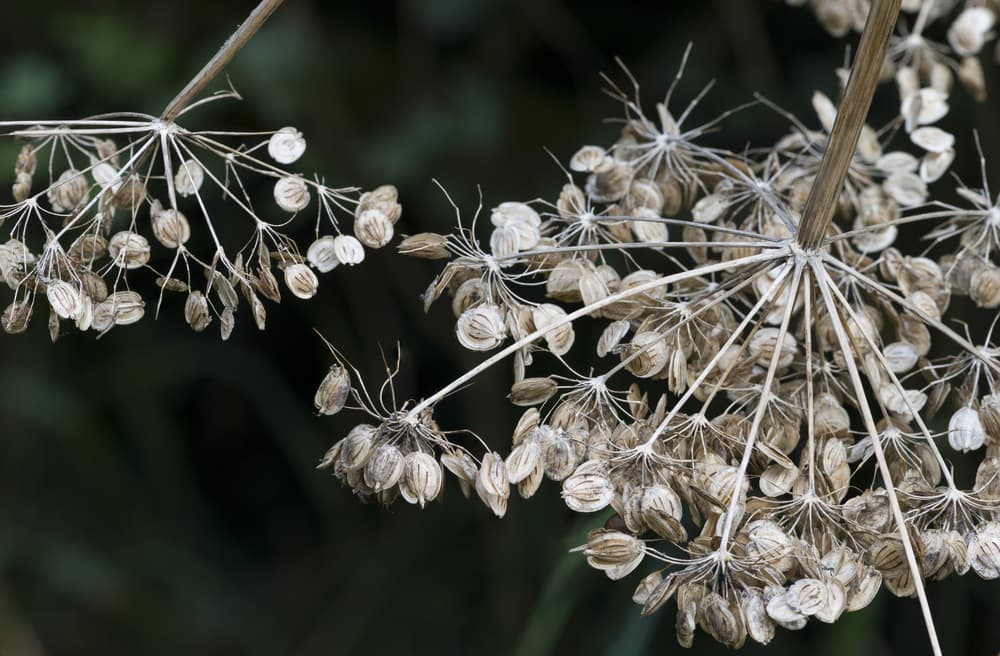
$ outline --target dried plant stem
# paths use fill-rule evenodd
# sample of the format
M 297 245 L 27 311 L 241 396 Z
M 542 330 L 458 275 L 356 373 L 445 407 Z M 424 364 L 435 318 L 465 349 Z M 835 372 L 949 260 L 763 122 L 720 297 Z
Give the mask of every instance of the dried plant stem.
M 886 49 L 900 10 L 900 0 L 876 0 L 872 5 L 859 45 L 849 79 L 814 182 L 806 201 L 796 238 L 802 249 L 811 250 L 819 247 L 830 223 L 861 133 L 883 65 Z
M 262 0 L 246 19 L 226 41 L 216 54 L 189 82 L 166 107 L 160 117 L 162 121 L 168 123 L 174 121 L 204 88 L 211 80 L 215 78 L 266 21 L 277 7 L 281 5 L 282 0 Z

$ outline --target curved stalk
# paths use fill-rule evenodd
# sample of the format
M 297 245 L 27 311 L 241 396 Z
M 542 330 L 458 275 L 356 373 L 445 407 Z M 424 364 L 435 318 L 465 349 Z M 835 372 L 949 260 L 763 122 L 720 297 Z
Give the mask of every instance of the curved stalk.
M 166 107 L 159 118 L 165 123 L 171 123 L 184 111 L 211 80 L 217 76 L 266 21 L 277 7 L 281 5 L 282 0 L 262 0 L 246 19 L 226 41 L 216 54 L 188 83 Z

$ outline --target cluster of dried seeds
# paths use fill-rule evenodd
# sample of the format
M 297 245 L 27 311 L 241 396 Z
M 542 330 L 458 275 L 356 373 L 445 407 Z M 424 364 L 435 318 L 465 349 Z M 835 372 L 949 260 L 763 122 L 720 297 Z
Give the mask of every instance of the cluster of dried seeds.
M 487 354 L 482 362 L 427 398 L 396 404 L 392 372 L 374 397 L 338 352 L 314 398 L 323 416 L 353 408 L 368 416 L 328 450 L 320 464 L 364 499 L 424 505 L 440 496 L 447 472 L 498 516 L 504 516 L 513 489 L 528 499 L 546 479 L 557 482 L 569 510 L 614 513 L 579 549 L 590 566 L 617 580 L 652 562 L 632 596 L 645 615 L 673 604 L 678 642 L 690 646 L 698 628 L 728 647 L 770 642 L 778 626 L 792 630 L 866 607 L 883 585 L 894 595 L 920 597 L 935 653 L 939 653 L 923 582 L 971 571 L 987 580 L 1000 577 L 1000 351 L 992 336 L 997 316 L 968 328 L 955 325 L 971 307 L 985 313 L 1000 307 L 1000 207 L 983 176 L 982 189 L 950 188 L 943 177 L 955 158 L 955 138 L 937 124 L 946 119 L 955 76 L 978 100 L 986 96 L 980 54 L 994 37 L 995 1 L 905 0 L 895 36 L 886 35 L 878 59 L 860 64 L 896 83 L 899 113 L 881 130 L 858 123 L 857 147 L 833 100 L 815 93 L 816 130 L 789 114 L 790 134 L 764 150 L 727 151 L 703 141 L 727 116 L 691 125 L 699 96 L 682 109 L 671 105 L 675 83 L 648 117 L 637 93 L 610 87 L 623 106 L 622 129 L 611 146 L 584 145 L 567 161 L 567 182 L 546 201 L 501 203 L 490 212 L 490 238 L 481 243 L 475 221 L 448 234 L 422 233 L 402 239 L 400 253 L 447 262 L 422 297 L 426 310 L 447 293 L 460 346 Z M 227 338 L 242 294 L 260 328 L 266 323 L 263 299 L 280 302 L 282 284 L 297 299 L 313 298 L 320 273 L 363 261 L 366 251 L 390 244 L 401 210 L 394 187 L 336 189 L 287 169 L 303 156 L 307 142 L 295 127 L 264 134 L 188 130 L 175 122 L 192 100 L 182 93 L 161 118 L 132 114 L 66 122 L 0 123 L 25 142 L 16 160 L 11 203 L 0 206 L 0 222 L 10 233 L 0 248 L 0 274 L 14 293 L 0 320 L 10 334 L 26 330 L 37 300 L 45 299 L 53 340 L 66 322 L 100 333 L 143 318 L 145 302 L 130 286 L 137 270 L 151 273 L 162 291 L 185 293 L 184 318 L 198 332 L 217 318 Z M 524 408 L 505 456 L 470 431 L 444 431 L 433 418 L 437 404 L 498 363 L 512 362 L 511 404 Z M 808 0 L 822 24 L 835 36 L 872 27 L 867 0 Z M 213 221 L 208 190 L 215 190 L 249 225 L 236 251 L 224 245 L 233 226 Z M 316 212 L 315 240 L 303 250 L 282 229 L 310 207 Z M 835 190 L 832 224 L 820 216 L 813 202 L 823 188 Z M 246 23 L 256 29 L 278 2 L 265 0 Z M 899 0 L 876 0 L 878 12 L 895 20 Z M 828 172 L 844 143 L 846 178 Z M 577 338 L 583 325 L 600 328 L 598 339 Z M 262 179 L 271 192 L 263 203 L 254 192 Z M 961 204 L 937 200 L 954 190 Z M 344 216 L 354 221 L 349 235 L 340 228 Z M 233 39 L 217 57 L 232 57 Z
M 800 630 L 811 618 L 827 623 L 869 604 L 882 585 L 897 596 L 919 596 L 927 611 L 922 582 L 971 571 L 987 580 L 1000 576 L 1000 354 L 989 330 L 956 329 L 948 310 L 1000 307 L 1000 274 L 995 249 L 1000 212 L 984 180 L 982 190 L 956 189 L 971 210 L 933 200 L 936 188 L 952 192 L 943 176 L 954 158 L 952 135 L 933 125 L 948 114 L 946 84 L 922 62 L 889 50 L 903 102 L 892 130 L 864 127 L 831 223 L 818 248 L 801 246 L 797 233 L 837 119 L 835 103 L 819 92 L 813 100 L 821 129 L 810 129 L 792 116 L 790 134 L 766 150 L 730 152 L 701 143 L 720 119 L 695 127 L 686 126 L 696 101 L 677 114 L 671 106 L 671 90 L 649 118 L 638 97 L 611 87 L 624 106 L 623 129 L 611 147 L 584 146 L 567 161 L 569 179 L 551 202 L 503 202 L 491 211 L 488 243 L 477 239 L 476 221 L 448 235 L 424 233 L 404 238 L 400 253 L 447 262 L 422 297 L 426 309 L 447 293 L 460 346 L 489 354 L 483 362 L 431 396 L 379 411 L 363 390 L 350 393 L 378 425 L 363 424 L 334 446 L 322 461 L 361 496 L 393 501 L 379 472 L 413 503 L 401 462 L 411 454 L 425 454 L 502 516 L 512 489 L 529 498 L 546 478 L 560 483 L 565 504 L 575 512 L 615 511 L 580 549 L 591 566 L 618 580 L 651 561 L 657 568 L 639 581 L 634 598 L 646 614 L 675 603 L 678 641 L 689 646 L 698 628 L 729 647 L 771 640 L 777 627 Z M 439 428 L 430 415 L 436 404 L 503 360 L 514 364 L 510 402 L 525 407 L 505 458 L 483 443 L 481 457 Z M 582 344 L 577 334 L 584 317 L 604 327 L 596 344 Z M 971 43 L 969 14 L 969 8 L 954 22 L 949 38 Z M 911 3 L 923 22 L 942 17 L 935 2 Z M 965 459 L 975 475 L 961 481 L 953 463 Z M 906 253 L 923 238 L 926 248 Z
M 99 333 L 139 320 L 146 312 L 143 297 L 131 289 L 139 269 L 160 288 L 157 308 L 166 292 L 185 294 L 184 317 L 193 330 L 202 332 L 217 317 L 223 340 L 232 332 L 241 295 L 248 305 L 257 326 L 263 331 L 267 317 L 263 299 L 280 303 L 283 285 L 295 298 L 310 299 L 318 292 L 318 273 L 364 261 L 366 248 L 380 248 L 391 240 L 400 211 L 395 188 L 387 185 L 361 194 L 356 188 L 335 188 L 288 170 L 306 152 L 306 138 L 291 126 L 268 134 L 187 130 L 173 121 L 132 115 L 89 120 L 24 124 L 10 121 L 0 124 L 25 142 L 17 157 L 12 203 L 0 206 L 0 224 L 8 229 L 7 241 L 0 244 L 0 274 L 14 294 L 2 315 L 2 329 L 11 334 L 26 330 L 38 299 L 47 302 L 50 334 L 56 340 L 66 322 Z M 303 249 L 286 232 L 292 220 L 309 211 L 315 212 L 315 240 Z M 210 206 L 219 196 L 237 215 L 219 222 Z M 263 184 L 273 189 L 272 199 L 257 199 L 255 189 Z M 341 229 L 345 218 L 354 222 L 351 231 Z M 241 213 L 243 227 L 232 225 Z M 242 244 L 234 249 L 223 242 Z

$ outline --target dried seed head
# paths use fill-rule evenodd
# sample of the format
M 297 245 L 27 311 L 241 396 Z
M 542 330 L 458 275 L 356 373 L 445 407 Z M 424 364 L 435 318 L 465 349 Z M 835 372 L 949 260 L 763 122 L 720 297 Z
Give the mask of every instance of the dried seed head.
M 35 149 L 31 144 L 24 144 L 21 148 L 18 154 L 15 167 L 15 174 L 25 174 L 32 177 L 36 171 L 37 161 Z
M 185 197 L 196 194 L 200 189 L 204 181 L 204 170 L 199 162 L 193 159 L 185 160 L 178 168 L 174 180 L 174 186 L 177 193 Z
M 969 7 L 962 12 L 951 25 L 947 33 L 948 41 L 955 53 L 962 57 L 978 54 L 985 42 L 987 35 L 994 25 L 995 15 L 991 10 L 985 7 Z
M 19 203 L 25 200 L 30 196 L 32 187 L 32 177 L 29 173 L 19 172 L 16 175 L 15 182 L 12 187 L 12 194 L 15 201 Z
M 491 234 L 490 241 L 490 249 L 493 256 L 500 260 L 514 256 L 518 252 L 520 240 L 519 232 L 515 226 L 509 224 L 504 226 L 495 228 Z
M 354 233 L 361 243 L 370 248 L 377 249 L 383 247 L 391 241 L 394 231 L 392 222 L 380 209 L 370 209 L 361 212 L 355 220 Z
M 979 415 L 981 424 L 988 436 L 995 441 L 1000 439 L 1000 394 L 991 394 L 981 397 L 979 404 Z
M 322 415 L 332 415 L 338 413 L 345 405 L 351 390 L 351 382 L 349 372 L 342 366 L 335 364 L 330 369 L 319 386 L 314 397 L 314 404 L 318 413 Z
M 571 170 L 579 172 L 603 172 L 609 170 L 614 164 L 613 158 L 608 155 L 604 148 L 597 146 L 584 146 L 575 153 L 570 160 L 569 165 Z
M 978 307 L 993 309 L 1000 307 L 1000 267 L 988 266 L 977 269 L 971 276 L 969 290 L 969 296 Z
M 517 251 L 523 251 L 530 250 L 536 246 L 541 236 L 540 228 L 543 220 L 532 207 L 524 203 L 507 202 L 499 205 L 493 209 L 490 220 L 496 228 L 511 227 L 517 232 L 518 238 Z
M 541 461 L 541 448 L 538 440 L 529 440 L 516 445 L 506 459 L 505 463 L 510 483 L 516 484 L 529 477 L 534 470 L 538 467 Z
M 375 493 L 393 487 L 403 475 L 404 465 L 404 458 L 399 448 L 392 444 L 382 444 L 376 448 L 374 452 L 368 459 L 364 468 L 364 481 Z
M 537 329 L 549 329 L 545 334 L 545 338 L 548 349 L 555 355 L 565 355 L 572 347 L 575 338 L 575 334 L 571 323 L 565 321 L 566 313 L 560 306 L 545 303 L 532 308 L 532 321 Z
M 610 505 L 615 493 L 614 486 L 608 477 L 603 473 L 604 465 L 603 461 L 587 461 L 580 465 L 575 473 L 564 480 L 561 494 L 567 506 L 573 511 L 582 513 L 598 511 Z
M 25 299 L 21 301 L 14 301 L 7 306 L 0 317 L 0 323 L 7 334 L 17 334 L 23 332 L 27 329 L 30 320 L 31 312 L 31 303 Z
M 284 277 L 286 285 L 291 293 L 298 298 L 306 300 L 310 299 L 317 293 L 319 281 L 315 274 L 306 264 L 296 263 L 285 268 Z
M 420 451 L 415 451 L 405 455 L 403 475 L 399 482 L 399 491 L 404 500 L 412 504 L 418 504 L 423 508 L 427 502 L 432 501 L 439 495 L 443 484 L 443 474 L 441 464 L 430 455 Z
M 108 242 L 106 238 L 98 233 L 88 233 L 79 237 L 73 242 L 68 251 L 68 255 L 79 262 L 87 264 L 91 264 L 96 260 L 107 254 L 108 248 Z
M 699 605 L 698 623 L 705 631 L 717 641 L 732 649 L 739 649 L 745 641 L 746 631 L 739 613 L 738 607 L 728 601 L 721 595 L 715 592 L 710 592 L 704 596 Z
M 336 253 L 335 240 L 334 236 L 325 236 L 317 239 L 309 246 L 306 257 L 310 264 L 322 273 L 326 273 L 334 269 L 339 263 Z
M 465 497 L 469 496 L 471 486 L 475 483 L 478 473 L 478 467 L 470 455 L 464 451 L 456 450 L 441 455 L 441 464 L 456 477 L 460 485 L 462 492 Z
M 202 292 L 195 290 L 190 293 L 186 299 L 184 313 L 186 321 L 195 332 L 200 332 L 207 328 L 212 319 L 209 308 L 208 301 Z
M 982 102 L 986 100 L 987 94 L 985 83 L 985 77 L 981 62 L 978 57 L 972 56 L 968 56 L 962 58 L 958 72 L 959 79 L 963 86 L 973 97 L 978 102 Z
M 894 342 L 885 346 L 883 350 L 883 355 L 891 371 L 897 374 L 905 373 L 911 370 L 916 364 L 919 359 L 919 355 L 916 349 L 913 345 L 906 342 Z
M 512 403 L 519 406 L 529 406 L 542 404 L 553 396 L 557 390 L 557 385 L 554 379 L 546 377 L 537 377 L 533 378 L 526 378 L 513 384 L 511 388 L 510 398 Z
M 75 319 L 82 310 L 82 296 L 79 288 L 68 282 L 57 280 L 49 283 L 46 287 L 46 297 L 54 313 L 59 317 L 65 319 Z
M 340 452 L 341 465 L 345 471 L 359 471 L 365 466 L 373 450 L 373 439 L 376 429 L 373 425 L 366 424 L 359 424 L 353 428 L 343 440 Z
M 365 254 L 363 246 L 355 237 L 348 235 L 338 235 L 334 240 L 334 251 L 337 259 L 340 263 L 351 266 L 361 263 L 365 258 Z
M 115 325 L 128 325 L 138 321 L 144 316 L 144 303 L 137 293 L 129 291 L 120 291 L 111 294 L 94 308 L 94 317 L 92 327 L 99 332 L 104 332 Z
M 378 210 L 394 225 L 401 215 L 401 206 L 398 202 L 398 191 L 394 185 L 382 185 L 371 191 L 363 193 L 359 199 L 355 214 L 356 219 L 369 210 Z
M 484 455 L 482 462 L 475 479 L 475 485 L 477 493 L 482 501 L 486 504 L 497 517 L 503 517 L 506 511 L 508 498 L 510 492 L 505 463 L 499 454 L 493 452 L 489 452 Z
M 966 406 L 959 409 L 950 418 L 948 428 L 948 441 L 953 449 L 964 452 L 974 451 L 982 447 L 985 443 L 986 435 L 980 420 L 979 413 L 971 407 Z
M 306 148 L 306 141 L 301 133 L 295 127 L 284 127 L 273 134 L 268 141 L 268 155 L 277 162 L 285 165 L 293 163 L 301 157 Z
M 588 541 L 583 551 L 589 565 L 594 568 L 604 571 L 608 578 L 615 580 L 622 578 L 632 572 L 641 562 L 645 554 L 645 548 L 643 542 L 637 538 L 622 532 L 613 530 L 600 529 L 591 532 L 588 537 Z
M 648 487 L 643 491 L 639 505 L 639 510 L 646 525 L 662 537 L 674 543 L 681 543 L 687 540 L 687 534 L 681 523 L 683 516 L 683 510 L 679 496 L 669 487 L 657 483 Z
M 86 179 L 82 173 L 75 169 L 66 169 L 47 191 L 47 197 L 52 208 L 55 212 L 64 213 L 72 212 L 86 202 L 89 196 L 89 186 Z
M 311 195 L 306 182 L 299 176 L 286 176 L 281 178 L 275 183 L 273 193 L 275 201 L 282 210 L 292 213 L 296 213 L 306 208 L 310 203 Z
M 773 638 L 775 634 L 775 623 L 768 617 L 763 595 L 757 588 L 748 588 L 740 592 L 740 610 L 744 619 L 747 632 L 751 639 L 760 644 L 768 644 Z
M 497 305 L 484 304 L 467 309 L 460 315 L 456 324 L 456 333 L 459 341 L 466 349 L 481 351 L 491 350 L 501 344 L 506 336 L 506 327 L 501 310 Z
M 134 269 L 142 267 L 150 260 L 150 246 L 145 237 L 137 233 L 129 231 L 121 231 L 112 236 L 108 244 L 108 253 L 117 266 L 127 269 Z
M 175 209 L 158 210 L 160 204 L 154 201 L 151 216 L 152 230 L 155 238 L 164 246 L 168 248 L 176 248 L 186 243 L 191 237 L 190 223 L 184 214 Z
M 398 252 L 402 254 L 429 260 L 447 259 L 452 256 L 447 247 L 447 237 L 436 233 L 420 233 L 415 235 L 405 237 L 397 247 Z
M 930 152 L 940 153 L 952 149 L 954 145 L 954 136 L 937 127 L 923 127 L 915 130 L 909 135 L 914 144 Z M 926 196 L 926 189 L 924 189 L 924 196 Z M 908 205 L 901 201 L 901 205 Z
M 967 546 L 968 560 L 972 568 L 981 578 L 989 580 L 1000 577 L 1000 522 L 990 521 L 980 526 L 967 537 Z

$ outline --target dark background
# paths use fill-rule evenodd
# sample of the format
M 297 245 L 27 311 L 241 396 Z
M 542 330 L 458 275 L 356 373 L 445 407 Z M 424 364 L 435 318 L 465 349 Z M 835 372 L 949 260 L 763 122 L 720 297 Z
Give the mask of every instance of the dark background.
M 612 584 L 568 551 L 604 518 L 571 514 L 558 499 L 558 486 L 547 482 L 531 503 L 513 499 L 506 519 L 498 522 L 477 500 L 465 501 L 450 480 L 443 501 L 425 509 L 363 505 L 314 465 L 324 450 L 352 426 L 352 417 L 315 418 L 311 395 L 330 362 L 315 326 L 375 380 L 379 375 L 380 349 L 403 349 L 404 367 L 396 389 L 402 397 L 426 395 L 476 360 L 457 349 L 446 303 L 423 315 L 418 297 L 437 269 L 427 263 L 396 258 L 389 248 L 356 268 L 323 276 L 316 300 L 269 305 L 269 328 L 259 334 L 244 313 L 230 342 L 187 330 L 176 298 L 160 316 L 99 338 L 73 333 L 50 345 L 42 320 L 22 336 L 0 336 L 0 655 L 83 654 L 604 654 L 665 653 L 675 651 L 672 608 L 643 620 L 629 598 L 635 580 Z M 761 0 L 588 3 L 557 0 L 399 0 L 395 2 L 311 2 L 289 0 L 227 70 L 244 102 L 218 103 L 192 115 L 192 127 L 266 129 L 295 124 L 310 141 L 303 167 L 343 185 L 397 184 L 405 210 L 399 231 L 449 230 L 455 215 L 431 179 L 437 179 L 471 217 L 481 186 L 486 210 L 505 200 L 553 199 L 564 180 L 545 147 L 563 162 L 583 143 L 612 143 L 619 106 L 601 93 L 601 71 L 623 79 L 610 58 L 619 55 L 642 82 L 648 109 L 665 90 L 689 41 L 695 48 L 676 98 L 685 102 L 713 77 L 718 83 L 693 116 L 703 122 L 760 92 L 816 126 L 808 101 L 814 88 L 835 95 L 834 67 L 843 62 L 846 43 L 826 36 L 808 11 Z M 251 8 L 249 1 L 150 3 L 5 0 L 0 48 L 0 116 L 7 119 L 70 118 L 121 110 L 158 113 Z M 884 591 L 869 609 L 796 633 L 780 630 L 772 646 L 744 651 L 771 654 L 920 654 L 928 652 L 915 601 L 890 599 Z M 1000 641 L 1000 594 L 971 575 L 929 586 L 943 644 L 951 654 L 995 654 Z M 503 452 L 514 421 L 504 398 L 508 371 L 496 371 L 440 409 L 445 427 L 471 426 Z M 785 120 L 761 107 L 733 116 L 708 142 L 729 147 L 765 146 L 784 133 Z M 991 101 L 975 106 L 958 90 L 950 126 L 979 126 L 987 153 L 998 150 L 996 67 L 986 62 Z M 966 158 L 955 164 L 971 184 L 976 178 L 968 130 L 958 133 Z M 8 138 L 0 147 L 5 189 L 12 179 L 15 146 Z M 701 633 L 694 653 L 725 652 Z M 884 87 L 882 118 L 892 117 L 895 91 Z

